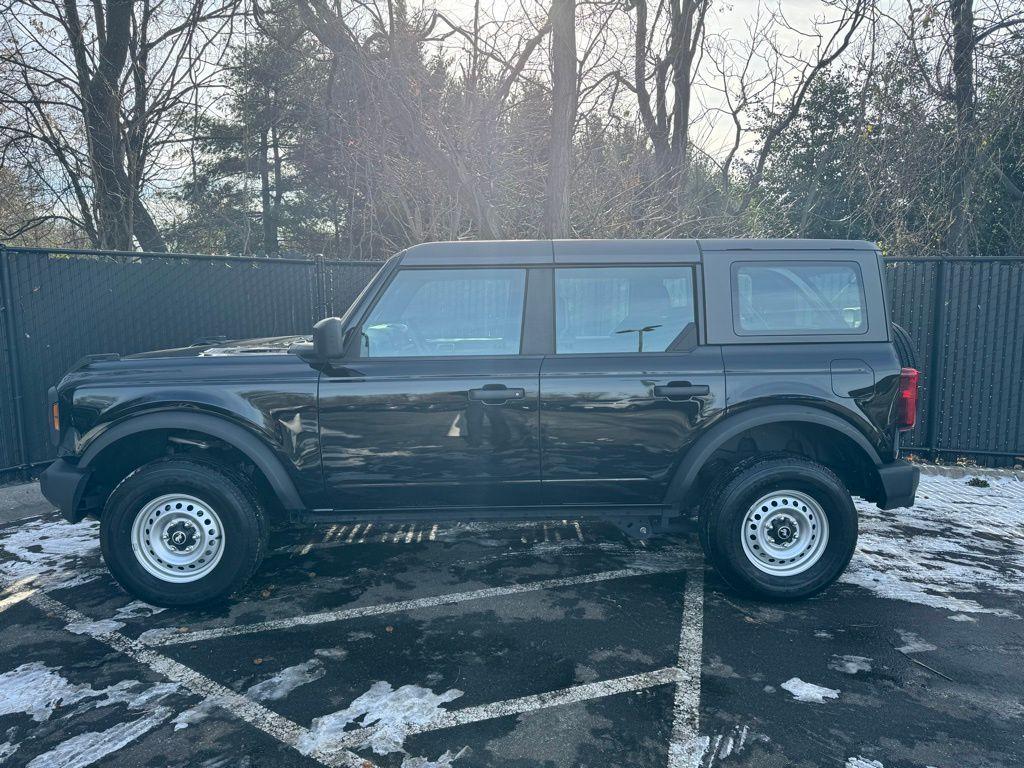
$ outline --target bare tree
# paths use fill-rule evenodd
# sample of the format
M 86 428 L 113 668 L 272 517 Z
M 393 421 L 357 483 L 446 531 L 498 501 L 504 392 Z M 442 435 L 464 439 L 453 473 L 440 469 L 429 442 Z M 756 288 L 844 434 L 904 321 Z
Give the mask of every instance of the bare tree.
M 546 231 L 549 237 L 563 238 L 569 236 L 569 179 L 572 150 L 572 135 L 575 118 L 577 93 L 577 68 L 575 28 L 575 0 L 553 0 L 551 10 L 552 43 L 551 48 L 552 90 L 551 125 L 546 207 L 545 211 Z
M 8 149 L 35 144 L 45 147 L 50 161 L 66 179 L 55 205 L 66 212 L 52 215 L 65 217 L 83 229 L 96 246 L 130 250 L 136 241 L 146 250 L 166 250 L 162 235 L 145 201 L 144 191 L 151 182 L 158 158 L 177 143 L 182 112 L 195 99 L 196 91 L 211 86 L 237 9 L 237 0 L 95 0 L 82 12 L 75 0 L 8 0 L 2 10 L 4 36 L 8 42 L 0 56 L 8 79 L 1 106 L 8 117 L 0 128 L 0 139 Z

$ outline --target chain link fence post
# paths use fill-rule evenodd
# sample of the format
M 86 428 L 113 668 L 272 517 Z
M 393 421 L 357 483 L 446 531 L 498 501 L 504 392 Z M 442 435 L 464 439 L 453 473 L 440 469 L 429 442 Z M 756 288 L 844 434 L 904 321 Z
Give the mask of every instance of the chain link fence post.
M 30 466 L 30 460 L 23 407 L 20 357 L 18 344 L 19 340 L 16 325 L 17 317 L 15 309 L 10 264 L 10 255 L 5 245 L 0 244 L 0 299 L 2 297 L 7 351 L 5 356 L 4 365 L 9 374 L 12 417 L 15 426 L 18 454 L 18 464 L 16 468 L 26 472 Z
M 935 292 L 932 316 L 933 328 L 932 346 L 929 357 L 927 404 L 927 445 L 931 453 L 931 460 L 938 458 L 942 383 L 946 364 L 947 339 L 949 334 L 946 296 L 947 274 L 950 262 L 943 256 L 938 262 L 935 284 Z

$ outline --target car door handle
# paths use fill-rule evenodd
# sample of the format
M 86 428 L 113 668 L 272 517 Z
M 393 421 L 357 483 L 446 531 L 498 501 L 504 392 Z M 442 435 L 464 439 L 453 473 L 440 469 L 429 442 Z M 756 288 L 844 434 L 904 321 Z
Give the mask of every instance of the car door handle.
M 489 385 L 482 388 L 469 390 L 468 395 L 470 400 L 482 401 L 487 404 L 499 404 L 504 403 L 510 400 L 520 400 L 525 398 L 525 389 L 521 388 L 509 388 L 502 385 Z
M 698 396 L 705 396 L 711 393 L 709 385 L 693 385 L 688 382 L 671 382 L 667 385 L 657 385 L 653 388 L 653 392 L 656 397 L 663 397 L 673 400 L 685 399 Z

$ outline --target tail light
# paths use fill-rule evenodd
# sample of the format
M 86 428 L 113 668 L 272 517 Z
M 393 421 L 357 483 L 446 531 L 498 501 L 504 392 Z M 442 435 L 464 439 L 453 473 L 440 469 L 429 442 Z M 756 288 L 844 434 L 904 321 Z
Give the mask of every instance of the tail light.
M 916 421 L 917 409 L 919 374 L 918 370 L 911 368 L 901 368 L 899 390 L 896 406 L 896 420 L 898 428 L 902 431 L 911 430 L 914 426 Z

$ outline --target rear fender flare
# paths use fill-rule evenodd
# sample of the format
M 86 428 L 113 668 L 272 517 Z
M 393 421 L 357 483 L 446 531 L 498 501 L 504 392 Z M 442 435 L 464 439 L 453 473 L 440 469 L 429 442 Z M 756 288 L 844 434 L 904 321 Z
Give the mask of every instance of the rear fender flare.
M 716 451 L 732 438 L 751 428 L 779 422 L 800 422 L 829 428 L 851 440 L 866 456 L 874 467 L 880 467 L 882 462 L 877 451 L 864 434 L 849 422 L 836 415 L 824 410 L 808 406 L 794 405 L 761 406 L 732 415 L 727 415 L 698 438 L 684 454 L 665 495 L 665 503 L 686 505 L 687 496 L 696 485 L 700 471 Z
M 111 426 L 89 444 L 78 463 L 79 468 L 87 469 L 106 448 L 130 436 L 157 430 L 185 430 L 204 434 L 224 441 L 245 454 L 264 475 L 284 509 L 289 512 L 298 512 L 306 509 L 282 461 L 267 444 L 252 432 L 223 418 L 208 414 L 177 411 L 162 411 L 135 416 Z

